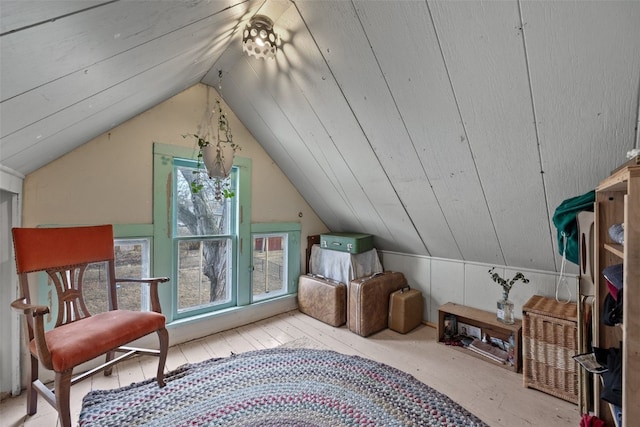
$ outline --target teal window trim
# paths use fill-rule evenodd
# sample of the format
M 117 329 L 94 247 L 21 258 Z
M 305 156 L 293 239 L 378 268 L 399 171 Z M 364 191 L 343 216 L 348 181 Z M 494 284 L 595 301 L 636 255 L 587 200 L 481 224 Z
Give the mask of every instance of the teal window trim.
M 154 275 L 170 277 L 175 284 L 174 256 L 172 225 L 173 217 L 173 161 L 174 157 L 197 160 L 197 149 L 158 143 L 154 143 L 153 148 L 154 159 L 153 164 L 153 229 L 154 243 L 153 247 Z M 251 159 L 235 156 L 233 165 L 239 169 L 238 189 L 236 195 L 239 204 L 236 213 L 236 220 L 238 227 L 238 247 L 236 268 L 237 274 L 237 283 L 250 283 L 251 253 L 250 217 L 251 207 Z M 176 302 L 174 298 L 174 286 L 164 286 L 160 293 L 160 298 L 164 313 L 169 323 L 177 319 L 176 312 Z M 237 306 L 247 305 L 251 303 L 249 286 L 237 286 Z
M 251 239 L 253 239 L 253 234 L 287 233 L 288 239 L 288 258 L 287 262 L 288 268 L 288 286 L 289 294 L 293 294 L 297 293 L 298 279 L 300 275 L 301 223 L 259 223 L 251 224 Z

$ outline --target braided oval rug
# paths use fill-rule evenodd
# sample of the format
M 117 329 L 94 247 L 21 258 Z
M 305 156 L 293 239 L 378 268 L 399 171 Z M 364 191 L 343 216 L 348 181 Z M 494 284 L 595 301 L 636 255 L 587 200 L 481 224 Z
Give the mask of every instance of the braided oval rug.
M 166 375 L 166 387 L 159 389 L 154 379 L 117 389 L 92 391 L 84 397 L 79 422 L 80 426 L 339 426 L 486 426 L 483 422 L 446 396 L 425 385 L 410 375 L 387 365 L 356 356 L 350 356 L 327 350 L 278 348 L 255 351 L 183 366 Z

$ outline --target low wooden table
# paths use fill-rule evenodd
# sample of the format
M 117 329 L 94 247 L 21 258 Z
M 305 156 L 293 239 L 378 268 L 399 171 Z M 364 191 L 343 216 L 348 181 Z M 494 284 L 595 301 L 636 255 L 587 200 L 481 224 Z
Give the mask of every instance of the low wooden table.
M 482 310 L 449 302 L 439 307 L 439 311 L 437 333 L 438 340 L 442 341 L 444 337 L 444 320 L 446 315 L 452 315 L 456 316 L 457 322 L 462 322 L 480 328 L 482 333 L 502 340 L 508 342 L 510 335 L 513 334 L 515 343 L 514 354 L 514 364 L 510 365 L 497 362 L 476 353 L 463 347 L 451 346 L 453 348 L 462 351 L 473 356 L 515 372 L 520 372 L 522 369 L 522 359 L 521 355 L 522 339 L 522 320 L 516 319 L 514 324 L 505 324 L 497 320 L 496 313 Z

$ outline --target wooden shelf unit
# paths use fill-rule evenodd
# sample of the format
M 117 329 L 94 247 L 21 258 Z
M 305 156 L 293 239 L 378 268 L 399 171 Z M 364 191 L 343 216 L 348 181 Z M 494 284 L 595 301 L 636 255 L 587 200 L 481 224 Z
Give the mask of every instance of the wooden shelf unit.
M 595 275 L 594 340 L 594 345 L 600 348 L 620 347 L 622 342 L 622 361 L 623 365 L 622 380 L 622 426 L 631 426 L 640 419 L 640 165 L 630 165 L 616 170 L 597 187 L 595 209 Z M 604 267 L 620 263 L 624 263 L 623 308 L 623 324 L 618 326 L 606 326 L 601 322 L 604 299 L 608 292 L 608 286 L 602 274 Z M 594 379 L 594 404 L 596 414 L 615 426 L 609 404 L 599 399 L 601 387 L 600 378 Z M 614 243 L 609 236 L 608 231 L 611 225 L 625 222 L 624 245 Z
M 508 342 L 510 335 L 513 334 L 515 343 L 514 354 L 515 360 L 513 366 L 499 363 L 465 348 L 456 346 L 450 347 L 457 350 L 515 372 L 520 372 L 522 368 L 521 350 L 522 342 L 522 321 L 518 318 L 513 325 L 505 324 L 497 320 L 496 313 L 494 313 L 450 302 L 439 307 L 439 312 L 437 330 L 438 341 L 442 341 L 444 334 L 444 321 L 446 314 L 455 315 L 458 323 L 462 322 L 480 328 L 482 332 L 492 337 Z

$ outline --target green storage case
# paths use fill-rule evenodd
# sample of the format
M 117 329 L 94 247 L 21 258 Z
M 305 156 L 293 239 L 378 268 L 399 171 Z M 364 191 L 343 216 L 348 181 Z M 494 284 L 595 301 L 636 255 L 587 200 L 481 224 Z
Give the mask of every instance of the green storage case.
M 346 232 L 331 232 L 333 233 L 322 234 L 320 240 L 321 247 L 328 249 L 355 254 L 368 251 L 374 248 L 373 243 L 373 236 L 369 234 L 354 233 Z

